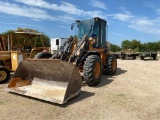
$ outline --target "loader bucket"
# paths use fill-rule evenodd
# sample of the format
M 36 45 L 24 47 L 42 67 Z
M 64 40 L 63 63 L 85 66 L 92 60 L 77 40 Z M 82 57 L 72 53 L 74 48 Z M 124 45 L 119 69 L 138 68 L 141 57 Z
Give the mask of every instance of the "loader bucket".
M 63 104 L 65 103 L 70 99 L 76 96 L 80 92 L 82 84 L 82 78 L 79 73 L 79 71 L 76 67 L 76 66 L 70 63 L 64 61 L 58 60 L 43 59 L 40 59 L 36 60 L 30 60 L 22 61 L 19 65 L 8 86 L 7 91 L 24 95 L 29 96 L 47 101 L 53 102 L 54 103 Z

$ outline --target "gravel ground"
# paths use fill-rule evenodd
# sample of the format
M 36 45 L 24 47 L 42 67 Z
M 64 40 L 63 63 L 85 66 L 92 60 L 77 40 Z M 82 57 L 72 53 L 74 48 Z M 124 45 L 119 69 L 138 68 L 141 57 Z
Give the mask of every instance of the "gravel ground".
M 102 81 L 98 86 L 94 87 L 90 87 L 83 85 L 81 93 L 76 97 L 72 99 L 64 105 L 60 105 L 26 97 L 9 93 L 4 90 L 8 84 L 0 84 L 0 120 L 99 120 L 156 120 L 160 120 L 160 75 L 160 60 L 152 61 L 154 60 L 138 60 L 140 59 L 132 60 L 123 60 L 117 59 L 118 64 L 117 73 L 115 76 L 110 76 L 102 75 Z

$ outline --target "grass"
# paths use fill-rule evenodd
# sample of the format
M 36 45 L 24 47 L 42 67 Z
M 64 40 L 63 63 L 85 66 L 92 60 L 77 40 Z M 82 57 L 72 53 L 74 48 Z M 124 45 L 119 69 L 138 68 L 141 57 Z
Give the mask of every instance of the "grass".
M 0 100 L 0 105 L 3 105 L 9 102 L 9 99 L 4 99 L 6 100 Z
M 126 104 L 127 100 L 127 96 L 123 93 L 119 93 L 121 94 L 109 94 L 108 97 L 112 103 L 118 104 L 122 104 L 120 105 L 125 104 Z
M 0 105 L 2 105 L 6 102 L 5 101 L 0 100 Z
M 3 104 L 3 101 L 0 100 L 0 105 Z

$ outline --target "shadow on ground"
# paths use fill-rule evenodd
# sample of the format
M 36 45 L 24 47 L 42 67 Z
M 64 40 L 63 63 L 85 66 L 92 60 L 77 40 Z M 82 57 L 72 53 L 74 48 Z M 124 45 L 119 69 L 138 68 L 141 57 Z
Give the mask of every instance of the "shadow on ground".
M 124 59 L 120 59 L 123 60 L 136 60 L 138 58 L 134 59 L 130 57 L 128 57 Z
M 141 61 L 159 61 L 159 58 L 158 58 L 155 60 L 149 58 L 145 58 L 145 59 Z
M 124 70 L 120 68 L 117 68 L 116 74 L 113 76 L 117 76 L 123 74 L 127 72 L 127 70 Z
M 85 91 L 81 91 L 78 96 L 75 97 L 69 100 L 68 101 L 67 103 L 63 104 L 59 104 L 50 102 L 36 98 L 28 96 L 27 96 L 20 94 L 9 92 L 9 93 L 17 96 L 24 97 L 24 98 L 33 100 L 38 101 L 52 105 L 63 107 L 66 107 L 75 103 L 83 100 L 94 95 L 96 93 L 93 93 Z
M 128 71 L 126 70 L 122 70 L 121 68 L 117 68 L 116 74 L 114 75 L 108 75 L 102 74 L 102 77 L 100 83 L 96 86 L 94 87 L 102 87 L 107 85 L 113 82 L 115 77 L 119 75 L 123 74 Z
M 86 91 L 81 91 L 79 95 L 78 96 L 73 98 L 66 103 L 67 104 L 59 105 L 62 107 L 66 107 L 73 104 L 81 101 L 90 97 L 94 95 L 95 93 L 90 92 Z
M 35 98 L 19 94 L 15 93 L 10 93 L 15 95 L 18 96 L 25 97 L 26 99 L 30 99 L 42 102 L 53 105 L 62 107 L 66 107 L 70 105 L 83 100 L 94 95 L 95 93 L 90 92 L 86 91 L 81 91 L 79 95 L 78 96 L 73 98 L 70 100 L 65 104 L 61 105 L 54 103 L 50 102 Z M 123 74 L 128 71 L 124 70 L 120 69 L 122 68 L 117 68 L 117 71 L 115 75 L 107 75 L 103 74 L 100 82 L 96 87 L 95 85 L 95 88 L 102 87 L 107 85 L 114 81 L 114 78 L 119 75 Z M 84 86 L 86 86 L 86 84 L 82 84 L 82 88 Z

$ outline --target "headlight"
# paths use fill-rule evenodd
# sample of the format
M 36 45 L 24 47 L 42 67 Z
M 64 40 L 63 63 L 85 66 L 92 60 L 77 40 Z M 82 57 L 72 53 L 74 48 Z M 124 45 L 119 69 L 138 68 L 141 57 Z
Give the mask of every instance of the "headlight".
M 97 39 L 95 38 L 91 38 L 93 37 L 89 38 L 89 39 L 91 43 L 91 44 L 95 44 L 97 41 Z
M 96 39 L 92 39 L 92 42 L 95 43 L 96 41 Z

